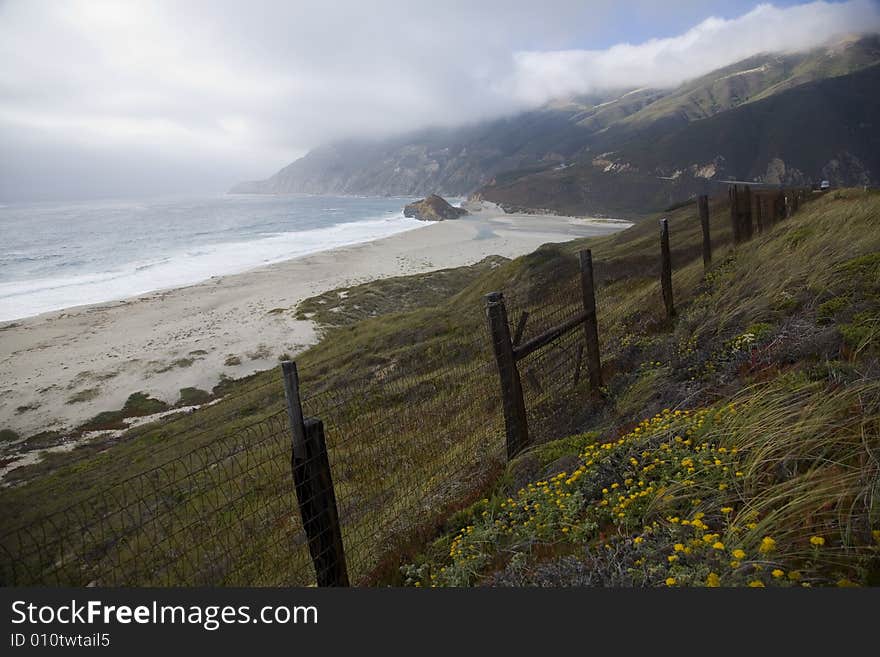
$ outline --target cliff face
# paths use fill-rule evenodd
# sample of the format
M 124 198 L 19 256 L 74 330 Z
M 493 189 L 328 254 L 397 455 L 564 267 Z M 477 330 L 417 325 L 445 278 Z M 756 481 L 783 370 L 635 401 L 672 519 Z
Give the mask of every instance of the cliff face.
M 426 196 L 434 192 L 449 195 L 463 195 L 487 183 L 500 171 L 550 166 L 573 156 L 584 146 L 589 133 L 571 120 L 579 108 L 570 107 L 565 109 L 549 108 L 459 128 L 424 130 L 392 139 L 378 140 L 349 140 L 316 148 L 266 180 L 239 184 L 231 191 L 235 193 L 271 193 L 360 194 L 407 196 Z
M 443 198 L 435 194 L 432 194 L 426 198 L 416 202 L 406 205 L 404 209 L 404 217 L 415 218 L 424 221 L 441 221 L 445 220 L 456 219 L 469 213 L 465 209 L 452 206 Z
M 569 212 L 611 214 L 660 209 L 709 185 L 731 179 L 800 185 L 826 178 L 839 185 L 876 184 L 880 179 L 877 142 L 880 126 L 874 113 L 878 93 L 877 67 L 880 60 L 880 36 L 871 36 L 804 53 L 762 55 L 739 62 L 672 89 L 623 90 L 556 101 L 534 111 L 459 128 L 425 130 L 389 139 L 345 141 L 317 148 L 266 180 L 240 184 L 231 191 L 250 193 L 294 193 L 422 196 L 435 192 L 448 195 L 476 194 L 505 206 L 555 209 Z

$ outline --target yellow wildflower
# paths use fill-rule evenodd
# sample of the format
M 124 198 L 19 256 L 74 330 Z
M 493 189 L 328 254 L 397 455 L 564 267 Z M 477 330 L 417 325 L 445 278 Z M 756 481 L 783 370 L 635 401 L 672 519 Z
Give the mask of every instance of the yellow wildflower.
M 801 578 L 801 574 L 800 571 L 794 570 L 796 571 L 790 571 L 788 574 L 788 579 L 795 581 L 799 580 Z
M 644 538 L 640 536 L 638 536 L 633 539 L 633 543 L 637 545 L 642 543 L 644 540 Z
M 759 552 L 763 553 L 767 553 L 772 552 L 776 546 L 776 541 L 772 537 L 766 536 L 762 540 L 759 548 Z
M 783 570 L 779 569 L 774 569 L 771 573 L 772 576 L 777 579 L 782 578 L 785 574 Z
M 754 580 L 750 582 L 749 582 L 748 586 L 754 588 L 764 588 L 765 586 L 763 582 L 759 580 Z
M 706 584 L 707 587 L 720 587 L 720 579 L 719 575 L 711 571 L 707 577 Z
M 724 550 L 725 547 L 723 543 L 719 541 L 717 541 L 712 545 L 713 549 L 720 550 Z
M 676 578 L 672 577 L 668 577 L 665 581 L 666 585 L 670 587 L 674 586 L 676 583 Z
M 823 537 L 817 536 L 812 536 L 810 539 L 810 543 L 814 546 L 818 546 L 816 547 L 822 546 L 825 544 L 825 540 Z
M 675 552 L 681 552 L 685 550 L 685 546 L 682 543 L 678 543 L 673 546 Z
M 745 558 L 747 556 L 745 551 L 741 549 L 735 549 L 732 553 L 732 554 L 736 559 L 741 560 Z

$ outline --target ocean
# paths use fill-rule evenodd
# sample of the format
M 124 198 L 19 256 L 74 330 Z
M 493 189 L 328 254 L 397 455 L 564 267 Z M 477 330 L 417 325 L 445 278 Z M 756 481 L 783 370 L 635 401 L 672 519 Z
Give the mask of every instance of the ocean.
M 0 321 L 7 321 L 74 306 L 111 301 L 158 290 L 193 284 L 216 276 L 232 274 L 302 255 L 373 240 L 424 226 L 424 222 L 403 217 L 403 207 L 411 198 L 225 195 L 203 198 L 0 205 Z

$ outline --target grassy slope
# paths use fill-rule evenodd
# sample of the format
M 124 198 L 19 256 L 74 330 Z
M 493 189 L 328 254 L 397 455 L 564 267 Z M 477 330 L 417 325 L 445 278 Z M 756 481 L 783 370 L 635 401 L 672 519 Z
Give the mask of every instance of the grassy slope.
M 775 157 L 782 157 L 790 167 L 797 166 L 808 179 L 815 179 L 829 160 L 847 152 L 861 160 L 866 170 L 875 170 L 877 166 L 878 134 L 871 129 L 872 119 L 880 110 L 880 98 L 876 92 L 880 79 L 880 65 L 874 64 L 854 73 L 810 82 L 691 124 L 680 130 L 656 135 L 649 145 L 635 141 L 621 149 L 620 156 L 624 161 L 633 162 L 643 170 L 684 168 L 694 163 L 711 162 L 719 153 L 724 155 L 728 174 L 747 180 L 766 173 L 766 162 Z
M 538 447 L 517 459 L 490 495 L 450 520 L 445 533 L 405 570 L 408 582 L 422 585 L 754 585 L 880 584 L 877 546 L 880 541 L 878 454 L 880 446 L 880 197 L 854 193 L 814 201 L 800 214 L 722 260 L 704 280 L 696 262 L 675 273 L 682 312 L 674 328 L 631 334 L 632 324 L 624 318 L 617 350 L 618 372 L 610 384 L 606 403 L 614 408 L 585 425 L 590 431 Z
M 880 52 L 880 40 L 875 36 L 868 36 L 831 51 L 827 48 L 819 48 L 808 52 L 770 55 L 761 54 L 717 70 L 682 85 L 661 99 L 641 110 L 626 117 L 621 124 L 625 126 L 646 126 L 657 121 L 663 121 L 665 129 L 691 121 L 703 119 L 746 103 L 763 99 L 785 90 L 813 81 L 848 74 L 877 63 Z
M 812 386 L 819 401 L 824 387 L 842 382 L 844 389 L 860 390 L 876 322 L 876 291 L 855 291 L 850 280 L 872 280 L 875 265 L 845 265 L 854 258 L 880 250 L 878 223 L 880 197 L 854 193 L 839 200 L 828 196 L 807 205 L 800 214 L 726 259 L 729 237 L 724 204 L 711 206 L 717 266 L 705 281 L 699 256 L 699 229 L 693 204 L 670 213 L 677 302 L 684 312 L 674 329 L 666 325 L 657 289 L 656 224 L 650 220 L 615 236 L 543 247 L 532 254 L 495 267 L 443 302 L 326 329 L 325 340 L 298 359 L 306 388 L 311 392 L 386 389 L 394 392 L 379 399 L 382 412 L 407 419 L 378 451 L 347 453 L 341 445 L 333 461 L 346 464 L 364 480 L 339 477 L 337 496 L 343 505 L 361 495 L 388 495 L 393 483 L 406 483 L 410 496 L 419 496 L 418 479 L 432 473 L 441 479 L 445 468 L 470 461 L 486 436 L 497 434 L 499 413 L 491 370 L 467 379 L 445 373 L 468 371 L 487 359 L 482 313 L 482 294 L 500 288 L 520 306 L 552 304 L 558 291 L 576 281 L 576 250 L 591 246 L 600 287 L 598 297 L 607 387 L 605 404 L 565 403 L 555 408 L 556 437 L 577 428 L 616 436 L 628 426 L 667 407 L 703 408 L 736 393 L 756 377 L 775 378 L 777 369 L 796 369 L 807 380 L 790 384 L 794 411 L 805 407 L 803 386 Z M 19 473 L 21 485 L 1 491 L 4 528 L 46 516 L 136 474 L 199 449 L 222 451 L 256 422 L 276 416 L 284 396 L 274 370 L 225 387 L 229 399 L 170 423 L 137 431 L 137 438 L 85 447 Z M 289 473 L 285 472 L 283 446 L 272 444 L 263 456 L 268 464 L 247 475 L 247 494 L 257 504 L 281 508 L 288 504 Z M 787 365 L 775 351 L 768 355 L 774 365 L 740 373 L 744 356 L 731 353 L 726 345 L 759 321 L 754 331 L 770 344 L 793 350 Z M 253 554 L 277 543 L 279 530 L 270 523 L 229 532 L 223 551 Z M 178 499 L 163 499 L 178 518 L 202 518 L 211 493 L 207 486 Z M 376 461 L 395 459 L 408 449 L 412 479 L 376 482 Z M 445 453 L 417 450 L 444 432 L 435 417 L 443 417 L 442 426 L 461 424 L 464 433 L 444 440 Z M 547 449 L 571 460 L 592 438 L 579 436 Z M 400 531 L 380 510 L 362 522 Z M 840 305 L 838 324 L 819 324 L 819 312 Z M 175 581 L 175 577 L 160 577 L 148 558 L 142 581 Z M 185 463 L 159 468 L 168 480 L 186 473 Z M 288 557 L 283 551 L 268 557 L 268 568 L 282 569 Z M 529 468 L 512 467 L 508 480 L 527 482 Z M 334 417 L 337 424 L 358 420 L 356 407 L 342 409 L 352 417 Z M 225 575 L 221 563 L 211 581 L 242 581 Z M 85 515 L 112 511 L 112 499 L 103 507 L 84 510 Z M 361 570 L 369 556 L 349 551 Z M 803 373 L 809 360 L 817 359 L 817 374 Z M 815 355 L 827 347 L 833 368 Z M 423 501 L 433 513 L 442 510 L 439 502 Z M 432 552 L 424 563 L 441 565 Z M 552 405 L 551 394 L 534 403 Z M 867 436 L 876 438 L 876 427 L 868 426 Z M 541 544 L 556 545 L 563 534 Z M 260 581 L 275 581 L 263 571 Z M 479 417 L 472 427 L 464 420 Z M 172 544 L 170 553 L 186 545 Z

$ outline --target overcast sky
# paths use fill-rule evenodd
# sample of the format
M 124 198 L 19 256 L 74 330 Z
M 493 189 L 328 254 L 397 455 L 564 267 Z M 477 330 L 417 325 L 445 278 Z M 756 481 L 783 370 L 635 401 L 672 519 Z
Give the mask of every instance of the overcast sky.
M 554 97 L 612 87 L 669 86 L 762 51 L 804 49 L 843 34 L 880 30 L 880 4 L 875 0 L 763 4 L 733 1 L 507 0 L 277 0 L 132 2 L 0 0 L 0 200 L 142 196 L 170 193 L 221 192 L 240 180 L 266 177 L 319 143 L 347 136 L 376 136 L 430 125 L 469 122 L 539 105 Z

